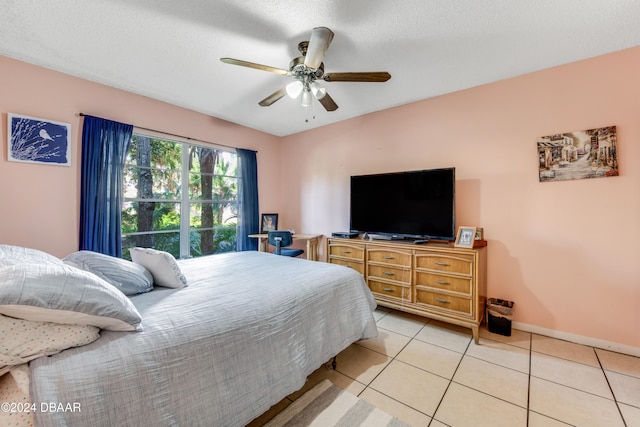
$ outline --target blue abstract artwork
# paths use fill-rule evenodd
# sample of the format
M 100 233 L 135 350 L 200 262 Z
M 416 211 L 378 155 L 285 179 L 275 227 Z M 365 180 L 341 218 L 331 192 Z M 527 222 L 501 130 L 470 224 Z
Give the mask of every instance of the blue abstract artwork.
M 9 113 L 8 118 L 8 160 L 13 161 L 68 166 L 70 165 L 70 124 Z

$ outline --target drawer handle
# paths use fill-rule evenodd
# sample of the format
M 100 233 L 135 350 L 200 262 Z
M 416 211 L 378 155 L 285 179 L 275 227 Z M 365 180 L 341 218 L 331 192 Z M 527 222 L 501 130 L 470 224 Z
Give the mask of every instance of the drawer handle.
M 389 255 L 385 255 L 384 257 L 383 255 L 383 259 L 394 259 L 394 257 Z
M 440 285 L 450 285 L 451 283 L 447 281 L 440 280 L 436 280 L 436 283 Z
M 384 290 L 382 291 L 390 292 L 394 292 L 394 290 L 395 289 L 386 287 L 382 289 Z
M 441 262 L 436 262 L 435 264 L 439 266 L 448 267 L 451 265 L 449 263 Z
M 390 272 L 384 271 L 383 274 L 385 275 L 392 276 L 396 275 L 392 272 Z
M 438 298 L 435 299 L 437 302 L 449 304 L 451 302 L 449 301 L 444 299 Z
M 342 253 L 349 254 L 352 252 L 349 250 L 342 250 Z

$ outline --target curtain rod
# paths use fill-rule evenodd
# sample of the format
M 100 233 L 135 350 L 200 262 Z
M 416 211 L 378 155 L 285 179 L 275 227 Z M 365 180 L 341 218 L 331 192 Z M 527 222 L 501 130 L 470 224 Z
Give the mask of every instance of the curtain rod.
M 223 144 L 215 143 L 208 141 L 203 140 L 189 137 L 172 133 L 157 130 L 139 126 L 133 125 L 136 129 L 144 130 L 161 134 L 174 137 L 182 138 L 191 141 L 201 142 L 218 146 L 233 149 L 238 149 L 235 147 Z M 81 117 L 87 116 L 87 114 L 80 112 L 79 115 Z M 257 151 L 258 150 L 252 150 Z

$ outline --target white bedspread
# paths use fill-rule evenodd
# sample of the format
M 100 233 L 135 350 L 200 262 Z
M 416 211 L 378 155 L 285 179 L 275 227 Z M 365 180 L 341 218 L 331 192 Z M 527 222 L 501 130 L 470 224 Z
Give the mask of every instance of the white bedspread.
M 59 426 L 243 426 L 287 395 L 303 386 L 306 376 L 355 341 L 376 336 L 377 332 L 372 312 L 376 304 L 361 276 L 348 268 L 326 263 L 295 259 L 258 252 L 242 252 L 178 261 L 190 285 L 180 289 L 161 288 L 130 298 L 143 316 L 143 332 L 101 332 L 101 338 L 89 345 L 31 361 L 31 398 L 38 406 L 45 402 L 56 405 L 56 411 L 38 411 L 35 415 L 36 427 Z

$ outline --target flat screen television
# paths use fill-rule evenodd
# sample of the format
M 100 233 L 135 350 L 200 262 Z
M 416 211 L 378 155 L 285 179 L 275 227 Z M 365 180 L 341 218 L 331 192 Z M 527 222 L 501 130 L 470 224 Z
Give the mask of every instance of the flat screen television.
M 391 173 L 351 176 L 350 211 L 350 230 L 362 233 L 377 234 L 390 239 L 427 239 L 454 241 L 455 237 L 455 168 L 437 169 Z

